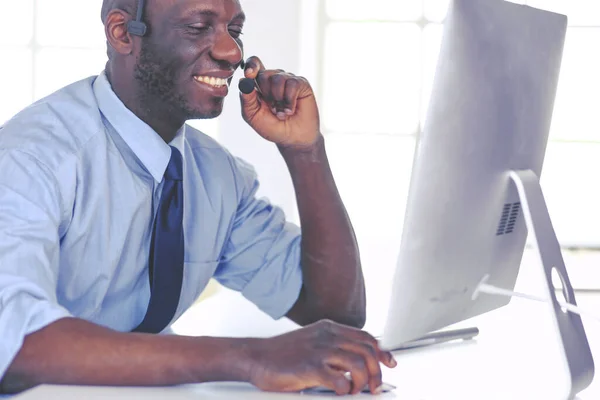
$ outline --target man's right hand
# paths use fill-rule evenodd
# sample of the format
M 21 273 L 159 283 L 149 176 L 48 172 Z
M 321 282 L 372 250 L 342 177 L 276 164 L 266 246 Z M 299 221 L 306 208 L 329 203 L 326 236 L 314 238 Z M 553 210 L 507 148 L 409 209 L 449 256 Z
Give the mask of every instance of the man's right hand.
M 295 392 L 319 386 L 327 387 L 340 395 L 359 393 L 367 384 L 373 394 L 377 394 L 382 383 L 381 363 L 390 368 L 396 367 L 396 362 L 390 352 L 383 351 L 379 348 L 377 340 L 364 331 L 327 321 L 321 321 L 298 330 L 268 339 L 261 339 L 254 343 L 251 350 L 253 362 L 250 379 L 252 384 L 263 391 L 282 392 Z M 346 372 L 351 373 L 351 380 L 345 377 Z

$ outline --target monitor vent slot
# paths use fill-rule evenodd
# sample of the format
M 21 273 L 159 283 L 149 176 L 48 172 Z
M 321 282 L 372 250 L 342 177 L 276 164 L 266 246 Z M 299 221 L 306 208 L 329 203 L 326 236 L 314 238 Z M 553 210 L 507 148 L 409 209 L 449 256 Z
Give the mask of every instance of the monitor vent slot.
M 509 234 L 513 232 L 515 227 L 516 222 L 519 216 L 521 209 L 521 205 L 519 201 L 515 203 L 508 203 L 503 206 L 502 213 L 499 224 L 496 233 L 497 237 L 498 236 Z

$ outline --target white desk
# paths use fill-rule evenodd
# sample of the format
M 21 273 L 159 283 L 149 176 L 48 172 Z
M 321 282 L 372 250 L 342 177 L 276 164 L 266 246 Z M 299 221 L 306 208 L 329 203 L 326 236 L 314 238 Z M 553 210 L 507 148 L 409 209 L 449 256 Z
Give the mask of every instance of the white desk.
M 564 376 L 561 370 L 561 356 L 545 305 L 516 299 L 504 308 L 459 326 L 478 326 L 481 332 L 478 338 L 471 343 L 445 345 L 397 353 L 398 366 L 392 370 L 384 369 L 384 380 L 398 386 L 397 390 L 376 397 L 382 399 L 427 400 L 449 399 L 476 400 L 547 400 L 563 398 Z M 324 395 L 273 394 L 260 392 L 248 385 L 231 383 L 213 383 L 169 388 L 101 388 L 42 386 L 12 398 L 16 400 L 51 400 L 142 399 L 146 400 L 161 399 L 185 400 L 200 399 L 249 399 L 283 400 L 296 398 L 309 399 L 322 399 Z M 198 328 L 198 334 L 214 334 L 220 329 L 224 334 L 231 335 L 222 325 L 232 315 L 243 315 L 249 319 L 260 318 L 252 306 L 240 300 L 231 302 L 226 306 L 236 310 L 238 314 L 215 312 L 219 302 L 216 297 L 201 304 L 188 318 L 206 322 L 204 329 Z M 257 335 L 268 335 L 289 329 L 290 325 L 284 321 L 268 324 L 268 317 L 251 326 L 243 318 L 231 322 L 234 329 L 242 325 L 255 327 L 251 333 Z M 583 320 L 596 361 L 600 366 L 600 324 L 592 320 Z M 581 306 L 600 314 L 600 295 L 590 296 L 578 295 L 578 301 Z M 589 388 L 578 396 L 578 400 L 600 400 L 600 377 Z M 358 398 L 374 398 L 368 395 L 359 395 Z M 501 315 L 507 317 L 501 322 L 497 317 Z M 266 327 L 268 331 L 261 331 L 261 327 Z

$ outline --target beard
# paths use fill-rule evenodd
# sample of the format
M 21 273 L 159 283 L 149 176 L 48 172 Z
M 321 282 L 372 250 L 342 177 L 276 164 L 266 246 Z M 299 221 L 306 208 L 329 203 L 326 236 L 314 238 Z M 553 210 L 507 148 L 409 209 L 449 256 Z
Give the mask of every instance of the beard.
M 134 71 L 134 79 L 136 80 L 138 89 L 137 98 L 145 112 L 156 115 L 164 115 L 170 118 L 186 120 L 212 118 L 218 116 L 219 112 L 204 112 L 193 107 L 182 93 L 183 86 L 179 78 L 182 70 L 181 61 L 159 48 L 147 38 L 142 41 L 140 52 Z

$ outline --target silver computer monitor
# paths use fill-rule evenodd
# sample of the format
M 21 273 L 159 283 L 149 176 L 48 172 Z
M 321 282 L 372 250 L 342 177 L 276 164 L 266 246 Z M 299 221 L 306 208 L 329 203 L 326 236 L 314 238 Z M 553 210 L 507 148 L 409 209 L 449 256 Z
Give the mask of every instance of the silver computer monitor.
M 536 206 L 543 230 L 538 236 L 557 259 L 557 241 L 551 226 L 547 227 L 545 204 L 536 197 L 551 124 L 567 26 L 566 16 L 502 0 L 453 0 L 444 23 L 441 47 L 423 131 L 417 146 L 410 185 L 401 244 L 387 319 L 381 341 L 382 347 L 391 349 L 429 333 L 506 305 L 510 298 L 489 295 L 474 297 L 474 293 L 484 278 L 492 285 L 508 289 L 514 288 L 528 233 L 523 195 L 515 181 L 525 182 L 530 197 L 529 208 Z M 589 348 L 580 321 L 569 315 L 564 322 L 568 345 L 583 354 L 585 380 L 589 379 Z M 566 271 L 561 267 L 562 276 L 566 281 Z

